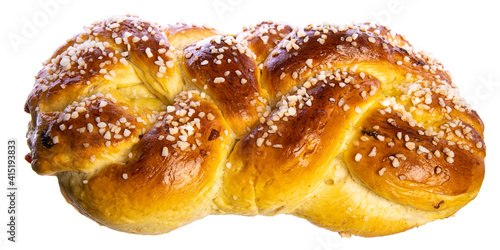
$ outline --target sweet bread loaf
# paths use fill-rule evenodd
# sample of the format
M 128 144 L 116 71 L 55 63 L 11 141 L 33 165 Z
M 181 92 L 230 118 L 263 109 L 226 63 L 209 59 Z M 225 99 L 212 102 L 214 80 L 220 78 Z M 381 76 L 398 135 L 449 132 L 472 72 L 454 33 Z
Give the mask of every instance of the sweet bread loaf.
M 440 63 L 425 53 L 417 50 L 401 36 L 382 26 L 367 23 L 356 25 L 310 25 L 303 28 L 272 22 L 263 22 L 245 29 L 237 34 L 228 34 L 203 26 L 180 24 L 161 26 L 133 16 L 122 16 L 92 24 L 55 51 L 37 75 L 35 85 L 26 102 L 25 111 L 31 115 L 27 136 L 30 153 L 25 156 L 37 174 L 57 176 L 62 194 L 78 211 L 102 225 L 124 232 L 143 234 L 166 233 L 203 217 L 216 214 L 261 215 L 289 214 L 304 218 L 318 226 L 345 234 L 376 236 L 398 233 L 434 220 L 451 216 L 477 196 L 483 179 L 485 150 L 482 120 L 461 98 L 449 74 Z

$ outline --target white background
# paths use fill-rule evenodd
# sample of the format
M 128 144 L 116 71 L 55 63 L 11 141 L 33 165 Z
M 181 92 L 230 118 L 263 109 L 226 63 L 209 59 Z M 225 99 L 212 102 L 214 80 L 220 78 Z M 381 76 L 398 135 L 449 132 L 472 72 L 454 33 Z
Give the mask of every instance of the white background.
M 493 1 L 408 1 L 391 0 L 375 1 L 285 1 L 216 0 L 200 1 L 103 1 L 34 0 L 30 1 L 3 1 L 0 5 L 1 30 L 0 42 L 1 120 L 0 157 L 0 249 L 115 249 L 325 249 L 499 249 L 500 220 L 498 212 L 500 184 L 498 131 L 500 87 L 499 13 Z M 23 105 L 34 83 L 34 76 L 41 68 L 41 64 L 64 41 L 80 31 L 83 26 L 110 16 L 129 13 L 164 25 L 181 21 L 198 24 L 206 24 L 226 32 L 235 33 L 243 27 L 265 20 L 283 21 L 296 25 L 329 23 L 344 24 L 353 22 L 374 21 L 387 25 L 397 32 L 405 35 L 412 44 L 429 52 L 439 59 L 452 74 L 463 95 L 471 102 L 482 118 L 486 126 L 485 134 L 487 147 L 486 175 L 480 195 L 454 217 L 428 224 L 398 235 L 368 239 L 359 237 L 343 240 L 338 234 L 313 226 L 304 220 L 289 216 L 266 217 L 210 216 L 168 234 L 157 236 L 142 236 L 116 232 L 100 226 L 81 215 L 65 202 L 59 191 L 56 178 L 36 175 L 22 157 L 29 151 L 25 143 L 25 134 L 30 116 L 23 112 Z M 16 138 L 18 145 L 18 243 L 7 242 L 7 197 L 6 159 L 8 138 Z

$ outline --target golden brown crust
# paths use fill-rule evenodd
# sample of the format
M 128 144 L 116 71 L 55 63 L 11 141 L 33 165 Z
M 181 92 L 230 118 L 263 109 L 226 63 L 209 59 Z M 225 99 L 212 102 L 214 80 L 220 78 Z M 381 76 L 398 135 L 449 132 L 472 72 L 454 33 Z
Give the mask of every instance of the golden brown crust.
M 449 217 L 457 211 L 458 207 L 453 209 L 434 211 L 422 210 L 385 199 L 364 185 L 361 185 L 356 179 L 352 178 L 348 168 L 345 164 L 343 157 L 340 155 L 335 158 L 324 178 L 317 191 L 306 200 L 293 214 L 296 216 L 307 219 L 312 223 L 321 227 L 346 234 L 351 234 L 369 237 L 394 234 L 410 228 L 416 227 L 437 219 Z
M 261 90 L 259 82 L 259 71 L 254 60 L 255 55 L 246 47 L 240 43 L 239 44 L 233 36 L 226 35 L 222 36 L 216 36 L 202 40 L 192 44 L 185 48 L 183 53 L 184 67 L 187 77 L 196 86 L 209 94 L 214 100 L 217 106 L 220 107 L 223 113 L 231 127 L 238 136 L 245 134 L 255 123 L 258 119 L 258 113 L 264 113 L 267 100 Z
M 250 133 L 239 141 L 229 159 L 233 167 L 228 171 L 223 183 L 223 188 L 226 202 L 237 204 L 229 207 L 244 207 L 248 200 L 231 200 L 233 196 L 240 197 L 246 196 L 239 193 L 243 183 L 248 185 L 243 188 L 245 193 L 249 189 L 254 197 L 249 197 L 260 214 L 271 214 L 291 212 L 311 193 L 316 189 L 333 156 L 337 154 L 341 148 L 342 141 L 349 126 L 349 122 L 356 114 L 356 107 L 362 106 L 369 97 L 362 98 L 361 92 L 378 88 L 380 84 L 376 79 L 369 77 L 363 81 L 364 85 L 355 89 L 355 85 L 361 82 L 359 75 L 345 74 L 339 79 L 335 79 L 335 74 L 343 73 L 339 70 L 333 73 L 323 72 L 314 77 L 309 79 L 295 92 L 282 98 L 276 109 L 272 112 Z M 344 86 L 338 84 L 348 77 L 352 77 L 352 83 Z
M 270 21 L 265 21 L 255 25 L 253 25 L 248 28 L 244 28 L 242 32 L 241 32 L 236 35 L 236 39 L 246 44 L 249 49 L 256 55 L 255 62 L 259 65 L 267 58 L 269 54 L 275 46 L 293 30 L 293 27 L 287 24 L 278 23 Z
M 304 80 L 319 70 L 344 67 L 356 64 L 387 62 L 397 66 L 402 71 L 434 78 L 438 78 L 451 82 L 447 73 L 440 70 L 441 67 L 421 54 L 410 54 L 411 47 L 405 49 L 396 45 L 401 40 L 377 35 L 369 31 L 368 27 L 358 26 L 343 27 L 331 26 L 308 26 L 305 28 L 294 31 L 277 45 L 265 62 L 263 69 L 263 88 L 269 92 L 270 96 L 276 100 L 282 95 L 287 93 L 299 82 Z M 431 62 L 436 69 L 430 67 Z M 425 71 L 428 66 L 430 73 Z
M 79 103 L 69 106 L 62 112 L 43 113 L 38 119 L 37 135 L 33 139 L 30 144 L 33 169 L 39 174 L 48 175 L 63 171 L 91 171 L 106 163 L 110 158 L 117 157 L 122 158 L 128 154 L 128 148 L 137 143 L 144 133 L 155 120 L 158 114 L 147 110 L 135 108 L 123 103 L 118 103 L 110 94 L 107 98 L 100 93 L 84 99 Z
M 469 151 L 463 148 L 468 144 L 456 145 L 458 144 L 449 145 L 448 140 L 439 137 L 428 131 L 414 129 L 394 113 L 382 115 L 375 109 L 358 123 L 359 130 L 353 137 L 360 138 L 347 149 L 345 155 L 345 161 L 352 171 L 356 175 L 373 190 L 384 197 L 425 210 L 441 210 L 458 205 L 455 203 L 468 203 L 473 197 L 464 195 L 462 199 L 456 199 L 456 197 L 465 193 L 474 193 L 478 191 L 484 175 L 484 148 L 476 148 L 476 143 L 484 143 L 477 131 L 463 123 L 461 130 L 468 130 L 472 140 L 468 143 Z
M 190 44 L 199 40 L 213 36 L 222 34 L 221 32 L 209 27 L 203 26 L 199 26 L 191 24 L 179 23 L 171 25 L 167 25 L 164 30 L 167 35 L 169 41 L 176 49 L 181 50 Z
M 205 26 L 178 24 L 162 27 L 133 16 L 123 16 L 95 23 L 57 49 L 39 73 L 34 87 L 24 107 L 31 116 L 27 136 L 31 151 L 26 157 L 36 172 L 43 175 L 57 175 L 63 195 L 78 211 L 101 224 L 120 231 L 144 234 L 158 234 L 168 232 L 210 214 L 272 215 L 282 213 L 293 214 L 330 230 L 366 236 L 376 236 L 398 233 L 434 220 L 451 216 L 477 196 L 484 176 L 484 159 L 486 150 L 483 135 L 484 125 L 479 117 L 461 98 L 449 75 L 438 61 L 416 49 L 403 37 L 382 26 L 367 23 L 347 26 L 324 25 L 299 28 L 272 22 L 263 22 L 234 35 L 226 35 Z
M 232 144 L 232 138 L 224 133 L 228 128 L 219 110 L 210 102 L 200 97 L 197 92 L 186 92 L 180 96 L 171 112 L 167 111 L 161 114 L 162 118 L 141 138 L 127 158 L 126 162 L 110 164 L 94 175 L 80 175 L 63 172 L 58 174 L 61 187 L 68 201 L 76 206 L 83 214 L 91 214 L 93 219 L 100 223 L 119 230 L 138 233 L 153 234 L 165 233 L 198 218 L 205 216 L 209 211 L 203 212 L 198 209 L 208 205 L 217 185 L 214 180 L 219 178 L 223 165 L 228 153 L 226 148 Z M 217 131 L 218 136 L 214 138 L 213 131 Z M 203 112 L 208 115 L 199 115 Z
M 95 24 L 70 40 L 58 50 L 60 54 L 54 54 L 37 76 L 37 83 L 30 95 L 25 109 L 31 112 L 36 107 L 45 111 L 51 111 L 62 110 L 73 101 L 83 97 L 94 88 L 109 84 L 114 85 L 132 72 L 131 66 L 139 78 L 145 83 L 149 91 L 155 94 L 157 98 L 164 102 L 171 102 L 176 94 L 182 90 L 182 84 L 173 47 L 169 44 L 165 33 L 156 25 L 143 21 L 137 17 L 127 16 L 122 18 L 116 18 Z M 126 70 L 123 74 L 119 73 Z

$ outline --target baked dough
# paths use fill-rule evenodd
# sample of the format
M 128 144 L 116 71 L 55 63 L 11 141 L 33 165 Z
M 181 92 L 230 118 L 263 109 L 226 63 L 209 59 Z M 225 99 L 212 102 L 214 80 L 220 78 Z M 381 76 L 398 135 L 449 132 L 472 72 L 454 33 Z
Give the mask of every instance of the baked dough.
M 208 27 L 180 24 L 161 26 L 133 16 L 122 16 L 94 23 L 60 47 L 44 65 L 26 102 L 25 111 L 31 115 L 27 137 L 31 151 L 26 157 L 37 174 L 57 176 L 62 194 L 78 211 L 102 225 L 124 232 L 143 234 L 163 234 L 211 214 L 266 215 L 289 214 L 304 218 L 318 226 L 347 235 L 378 236 L 398 233 L 434 220 L 449 217 L 477 196 L 483 179 L 485 150 L 482 120 L 461 98 L 449 74 L 437 60 L 416 49 L 401 36 L 382 26 L 367 23 L 356 25 L 310 25 L 303 28 L 272 22 L 263 22 L 245 29 L 237 34 L 227 34 Z

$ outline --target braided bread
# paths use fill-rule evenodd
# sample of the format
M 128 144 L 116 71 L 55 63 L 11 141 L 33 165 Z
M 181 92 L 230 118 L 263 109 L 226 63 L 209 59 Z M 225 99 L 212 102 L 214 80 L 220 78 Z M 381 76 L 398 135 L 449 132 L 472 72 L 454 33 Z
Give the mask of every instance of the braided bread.
M 31 115 L 27 136 L 30 153 L 25 157 L 37 174 L 57 176 L 62 194 L 79 212 L 101 224 L 119 231 L 142 234 L 159 234 L 168 232 L 206 216 L 215 214 L 260 215 L 290 214 L 306 219 L 315 225 L 347 235 L 376 236 L 398 233 L 434 220 L 449 217 L 477 196 L 483 179 L 485 150 L 482 120 L 459 96 L 457 88 L 439 62 L 415 48 L 401 36 L 380 25 L 366 24 L 340 26 L 323 25 L 300 28 L 272 22 L 263 22 L 235 34 L 228 34 L 203 26 L 178 24 L 162 27 L 133 16 L 122 16 L 95 23 L 57 49 L 37 76 L 35 85 L 26 102 L 25 111 Z

